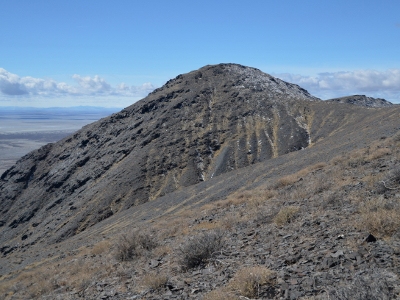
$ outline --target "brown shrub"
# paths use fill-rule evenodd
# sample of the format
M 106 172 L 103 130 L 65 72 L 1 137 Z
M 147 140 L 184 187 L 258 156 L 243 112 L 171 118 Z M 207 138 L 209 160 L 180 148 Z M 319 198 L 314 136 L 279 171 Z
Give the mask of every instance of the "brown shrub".
M 156 273 L 152 272 L 147 274 L 142 278 L 141 282 L 144 287 L 154 290 L 158 290 L 164 288 L 166 285 L 168 281 L 168 277 L 166 274 L 162 273 Z
M 155 240 L 151 235 L 146 233 L 142 234 L 137 231 L 135 231 L 129 234 L 122 234 L 116 244 L 115 256 L 117 260 L 122 261 L 128 261 L 140 256 L 152 250 L 157 246 L 157 242 Z
M 265 267 L 259 266 L 254 266 L 252 267 L 246 267 L 239 270 L 235 275 L 230 285 L 231 288 L 242 296 L 252 298 L 260 296 L 261 287 L 268 284 L 273 286 L 275 277 L 274 272 Z
M 213 231 L 198 235 L 193 238 L 189 240 L 180 248 L 181 260 L 181 264 L 183 269 L 185 270 L 205 265 L 214 255 L 223 248 L 224 244 L 223 235 L 222 231 Z
M 296 215 L 299 211 L 300 208 L 297 206 L 285 206 L 287 207 L 282 207 L 276 216 L 275 215 L 274 222 L 279 226 L 281 226 L 288 223 L 292 222 Z

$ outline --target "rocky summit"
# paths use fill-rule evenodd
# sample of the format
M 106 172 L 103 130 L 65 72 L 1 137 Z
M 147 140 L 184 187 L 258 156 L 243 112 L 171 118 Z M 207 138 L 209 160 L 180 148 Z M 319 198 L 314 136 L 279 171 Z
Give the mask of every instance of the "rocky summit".
M 368 97 L 364 95 L 354 95 L 350 96 L 342 97 L 328 100 L 326 101 L 330 102 L 345 103 L 361 106 L 374 108 L 383 107 L 388 107 L 393 105 L 392 103 L 384 99 L 378 98 Z

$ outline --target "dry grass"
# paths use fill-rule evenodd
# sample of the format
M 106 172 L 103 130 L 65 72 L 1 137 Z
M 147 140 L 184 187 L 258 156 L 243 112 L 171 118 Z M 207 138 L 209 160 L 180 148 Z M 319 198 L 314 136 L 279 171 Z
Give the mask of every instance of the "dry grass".
M 231 230 L 236 227 L 238 223 L 239 223 L 242 216 L 241 216 L 239 212 L 230 212 L 223 217 L 221 221 L 221 227 L 227 230 Z
M 293 221 L 300 209 L 298 206 L 285 206 L 287 207 L 282 207 L 276 216 L 275 215 L 274 221 L 278 226 L 282 226 Z
M 368 188 L 371 189 L 375 187 L 378 183 L 382 181 L 384 177 L 384 173 L 372 173 L 365 176 L 364 180 L 367 184 Z
M 260 296 L 261 287 L 265 285 L 273 285 L 275 282 L 274 278 L 275 274 L 274 272 L 265 267 L 259 266 L 255 266 L 251 267 L 246 267 L 239 270 L 235 275 L 230 285 L 232 289 L 242 296 L 252 298 Z
M 207 221 L 200 223 L 193 226 L 192 228 L 192 232 L 195 231 L 207 230 L 211 230 L 222 229 L 222 226 L 220 222 L 212 222 Z
M 0 290 L 2 295 L 6 296 L 10 296 L 18 293 L 20 296 L 16 298 L 21 298 L 21 291 L 23 295 L 22 298 L 32 299 L 39 297 L 48 293 L 52 291 L 59 286 L 59 285 L 55 276 L 54 277 L 55 273 L 53 268 L 49 266 L 48 268 L 42 267 L 35 270 L 22 272 L 14 278 L 6 282 L 2 282 Z M 3 299 L 11 299 L 6 297 Z
M 94 255 L 100 255 L 105 253 L 110 250 L 111 246 L 111 242 L 107 240 L 103 240 L 96 244 L 95 244 L 91 250 L 91 254 Z
M 386 148 L 377 148 L 377 149 L 373 151 L 373 152 L 369 154 L 368 159 L 371 160 L 375 160 L 391 154 L 392 154 L 392 151 L 390 149 Z
M 157 241 L 148 233 L 140 233 L 139 231 L 135 231 L 127 234 L 122 234 L 119 238 L 116 244 L 115 255 L 116 259 L 120 261 L 127 261 L 143 255 L 149 252 L 154 249 L 157 245 Z
M 172 249 L 171 247 L 166 245 L 156 247 L 153 251 L 153 253 L 155 257 L 162 257 L 168 255 L 172 253 Z
M 264 226 L 272 221 L 281 226 L 296 221 L 301 207 L 301 217 L 307 216 L 311 219 L 324 218 L 329 214 L 341 213 L 340 208 L 345 207 L 358 208 L 358 213 L 347 219 L 343 217 L 338 226 L 356 227 L 363 231 L 367 230 L 378 238 L 388 238 L 400 231 L 400 200 L 395 194 L 400 192 L 383 187 L 382 180 L 391 188 L 400 187 L 400 170 L 394 169 L 390 172 L 384 171 L 397 164 L 400 159 L 400 138 L 394 142 L 390 138 L 379 142 L 367 148 L 342 154 L 328 163 L 318 163 L 279 179 L 275 185 L 265 185 L 252 190 L 243 190 L 233 194 L 222 200 L 184 211 L 177 211 L 170 215 L 154 220 L 152 225 L 157 236 L 142 232 L 145 238 L 133 237 L 129 234 L 121 237 L 121 240 L 109 241 L 104 240 L 79 253 L 80 257 L 75 256 L 56 263 L 51 263 L 23 271 L 20 275 L 8 280 L 1 279 L 0 300 L 4 294 L 11 299 L 26 299 L 52 295 L 53 290 L 62 288 L 76 292 L 80 291 L 89 293 L 93 287 L 91 283 L 114 277 L 128 278 L 134 274 L 137 280 L 126 289 L 144 288 L 148 290 L 159 290 L 166 286 L 169 275 L 215 262 L 212 257 L 224 247 L 221 235 L 215 235 L 214 229 L 234 231 L 250 226 Z M 241 268 L 243 263 L 238 261 L 234 268 L 239 270 L 226 287 L 217 288 L 205 295 L 203 299 L 214 300 L 256 298 L 270 285 L 275 285 L 273 272 L 261 266 Z M 117 263 L 116 256 L 121 262 L 127 257 L 135 258 L 144 255 L 161 258 L 168 263 L 168 273 L 156 272 L 145 274 L 147 259 L 142 258 L 134 263 Z M 355 250 L 359 247 L 359 236 L 352 238 L 346 238 L 345 247 Z M 379 195 L 374 189 L 378 185 L 382 187 Z M 194 280 L 188 272 L 188 280 Z M 202 234 L 197 231 L 210 231 Z M 302 207 L 306 198 L 307 205 Z M 115 255 L 119 250 L 123 253 Z M 273 230 L 278 229 L 273 224 Z
M 391 201 L 389 201 L 383 197 L 378 197 L 380 198 L 373 199 L 361 205 L 360 210 L 361 217 L 359 225 L 360 229 L 366 229 L 375 236 L 384 238 L 387 237 L 391 237 L 395 233 L 400 230 L 400 207 L 398 203 Z
M 322 162 L 318 162 L 313 165 L 309 166 L 306 168 L 302 169 L 295 173 L 284 176 L 278 179 L 274 187 L 275 189 L 279 189 L 283 188 L 287 186 L 290 186 L 298 182 L 311 173 L 317 171 L 321 170 L 327 167 L 328 166 L 326 163 Z
M 168 281 L 168 276 L 166 275 L 168 274 L 151 272 L 151 273 L 146 274 L 141 280 L 141 285 L 146 288 L 148 289 L 157 290 L 164 288 Z
M 319 170 L 323 169 L 328 166 L 328 164 L 324 162 L 319 162 L 309 167 L 310 170 L 312 171 Z
M 237 300 L 241 299 L 241 298 L 237 296 L 232 292 L 225 288 L 220 288 L 207 293 L 203 298 L 203 300 Z
M 176 236 L 185 236 L 189 234 L 189 221 L 194 217 L 188 218 L 190 217 L 184 217 L 180 215 L 173 215 L 173 216 L 160 221 L 156 224 L 154 225 L 154 229 L 159 232 L 158 233 L 158 238 L 162 240 L 168 238 Z
M 17 275 L 7 281 L 2 281 L 0 290 L 2 295 L 6 295 L 10 296 L 15 294 L 12 299 L 35 299 L 44 296 L 49 297 L 56 289 L 61 288 L 65 290 L 74 290 L 81 293 L 84 296 L 86 290 L 96 277 L 98 279 L 104 278 L 115 272 L 115 268 L 110 268 L 109 262 L 105 260 L 102 264 L 93 262 L 89 260 L 86 261 L 80 258 L 72 258 L 74 259 L 65 260 L 60 263 L 51 263 L 30 267 L 30 270 L 23 270 Z
M 298 175 L 296 174 L 292 174 L 279 178 L 276 183 L 275 188 L 278 188 L 276 189 L 282 188 L 286 186 L 292 185 L 298 181 L 299 179 Z

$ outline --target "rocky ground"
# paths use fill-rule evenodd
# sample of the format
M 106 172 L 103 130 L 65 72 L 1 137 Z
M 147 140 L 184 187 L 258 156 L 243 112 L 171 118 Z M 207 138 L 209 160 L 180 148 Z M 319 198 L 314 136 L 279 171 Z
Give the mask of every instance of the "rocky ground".
M 364 148 L 340 155 L 326 162 L 320 162 L 260 186 L 236 192 L 225 199 L 203 205 L 189 211 L 185 210 L 128 228 L 118 236 L 108 237 L 93 245 L 89 245 L 39 264 L 31 265 L 22 272 L 1 279 L 3 299 L 185 299 L 397 299 L 400 295 L 400 217 L 400 137 L 381 138 Z

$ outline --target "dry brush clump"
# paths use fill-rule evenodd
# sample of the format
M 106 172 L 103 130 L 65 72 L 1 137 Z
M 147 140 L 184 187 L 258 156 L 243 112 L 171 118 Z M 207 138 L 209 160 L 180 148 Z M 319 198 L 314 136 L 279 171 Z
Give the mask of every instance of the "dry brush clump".
M 206 232 L 198 235 L 186 241 L 186 243 L 180 247 L 179 251 L 181 256 L 181 265 L 183 270 L 186 270 L 206 265 L 217 253 L 219 251 L 223 248 L 224 244 L 223 233 L 217 230 L 218 231 Z
M 139 257 L 148 253 L 157 247 L 157 243 L 155 239 L 148 233 L 141 233 L 138 231 L 134 231 L 134 232 L 121 235 L 118 240 L 116 244 L 115 254 L 115 258 L 119 261 L 127 261 L 132 260 L 136 257 Z
M 288 223 L 291 223 L 294 219 L 298 213 L 300 209 L 300 207 L 296 206 L 285 206 L 284 208 L 283 206 L 274 218 L 274 222 L 279 226 L 282 226 Z
M 165 273 L 160 273 L 152 272 L 143 276 L 141 280 L 141 285 L 146 288 L 148 289 L 155 290 L 159 290 L 165 287 L 167 283 L 169 278 L 167 274 Z
M 266 285 L 273 286 L 275 283 L 275 273 L 269 269 L 265 267 L 261 266 L 254 266 L 250 267 L 245 267 L 237 271 L 233 279 L 230 284 L 230 288 L 241 296 L 252 298 L 260 296 L 261 292 L 261 288 Z

